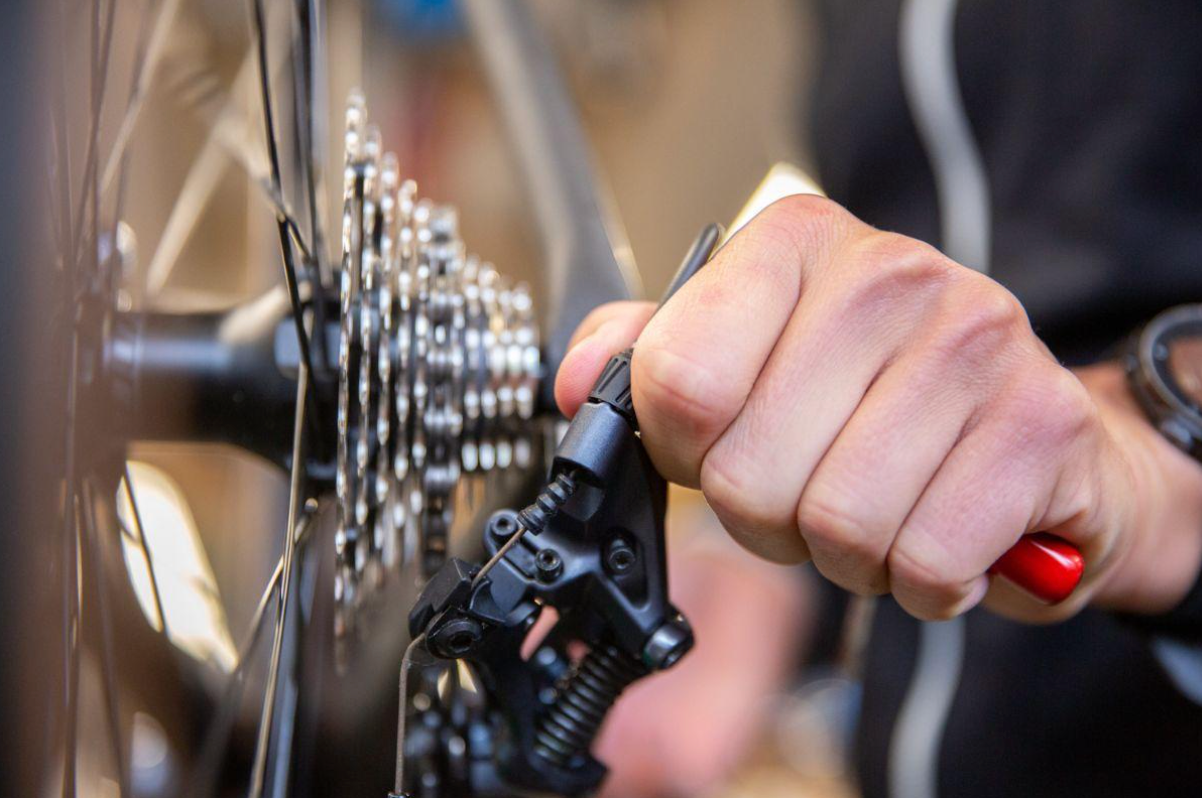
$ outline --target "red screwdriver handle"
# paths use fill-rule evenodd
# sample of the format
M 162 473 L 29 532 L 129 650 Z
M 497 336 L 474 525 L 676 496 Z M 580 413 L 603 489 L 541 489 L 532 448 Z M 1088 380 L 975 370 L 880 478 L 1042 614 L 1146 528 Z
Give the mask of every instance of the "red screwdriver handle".
M 989 573 L 1003 577 L 1037 598 L 1049 604 L 1056 604 L 1066 599 L 1078 585 L 1083 575 L 1084 561 L 1080 551 L 1070 543 L 1059 537 L 1046 533 L 1036 533 L 1023 537 L 989 569 Z

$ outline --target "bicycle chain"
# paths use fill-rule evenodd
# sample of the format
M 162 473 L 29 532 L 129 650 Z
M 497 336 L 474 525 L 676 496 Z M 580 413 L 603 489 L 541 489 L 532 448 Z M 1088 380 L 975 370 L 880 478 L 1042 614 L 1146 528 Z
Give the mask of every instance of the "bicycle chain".
M 530 429 L 540 368 L 539 344 L 528 287 L 510 285 L 492 266 L 466 254 L 454 208 L 418 199 L 414 181 L 401 181 L 396 156 L 382 151 L 379 129 L 368 123 L 364 98 L 356 92 L 349 100 L 346 118 L 342 235 L 336 488 L 339 511 L 335 542 L 338 561 L 335 583 L 337 637 L 344 637 L 354 627 L 357 610 L 381 585 L 385 576 L 419 555 L 423 575 L 431 574 L 444 560 L 454 511 L 454 494 L 464 475 L 530 464 Z

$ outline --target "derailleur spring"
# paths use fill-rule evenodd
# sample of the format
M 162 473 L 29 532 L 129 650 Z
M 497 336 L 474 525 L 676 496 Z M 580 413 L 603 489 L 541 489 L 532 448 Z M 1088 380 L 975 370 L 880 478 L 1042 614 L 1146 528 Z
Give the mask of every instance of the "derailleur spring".
M 534 748 L 537 755 L 556 766 L 567 767 L 575 757 L 588 753 L 603 721 L 621 693 L 628 685 L 647 673 L 647 669 L 633 656 L 611 644 L 602 644 L 586 654 L 561 683 L 554 703 L 538 724 Z

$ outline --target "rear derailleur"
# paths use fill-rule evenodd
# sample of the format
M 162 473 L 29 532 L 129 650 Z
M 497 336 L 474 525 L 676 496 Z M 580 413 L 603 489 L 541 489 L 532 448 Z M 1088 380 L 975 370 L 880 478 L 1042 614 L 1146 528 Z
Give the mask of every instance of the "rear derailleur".
M 686 619 L 668 600 L 664 530 L 667 490 L 640 440 L 630 392 L 630 350 L 612 358 L 562 438 L 552 461 L 549 483 L 533 504 L 519 512 L 504 509 L 492 515 L 483 533 L 489 559 L 481 566 L 450 558 L 427 584 L 408 618 L 413 641 L 402 669 L 402 700 L 395 798 L 452 795 L 586 795 L 598 788 L 607 770 L 589 751 L 607 714 L 625 688 L 638 679 L 673 666 L 693 647 L 693 633 Z M 707 260 L 719 236 L 713 225 L 698 240 L 669 289 L 668 296 Z M 441 663 L 441 676 L 431 682 L 428 673 Z M 553 618 L 545 637 L 535 639 Z

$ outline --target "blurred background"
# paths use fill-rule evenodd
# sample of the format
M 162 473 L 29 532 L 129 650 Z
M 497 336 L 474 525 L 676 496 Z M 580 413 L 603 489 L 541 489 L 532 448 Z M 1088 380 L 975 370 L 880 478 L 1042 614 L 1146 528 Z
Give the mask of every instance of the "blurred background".
M 804 108 L 814 50 L 806 3 L 795 0 L 756 0 L 735 4 L 709 0 L 608 0 L 580 4 L 538 0 L 531 3 L 561 62 L 594 150 L 597 170 L 621 221 L 649 296 L 659 294 L 695 233 L 709 220 L 730 222 L 772 164 L 783 159 L 806 167 Z M 328 171 L 342 164 L 342 109 L 351 88 L 363 88 L 386 146 L 398 154 L 403 175 L 416 179 L 424 195 L 458 206 L 467 245 L 519 276 L 529 277 L 540 255 L 511 153 L 454 0 L 332 0 L 327 5 Z M 241 100 L 243 116 L 257 110 L 252 63 L 246 62 L 247 13 L 241 2 L 206 0 L 182 5 L 167 47 L 163 75 L 150 89 L 136 144 L 147 153 L 130 163 L 139 191 L 129 193 L 129 217 L 138 220 L 138 244 L 147 268 L 158 258 L 157 284 L 169 253 L 157 253 L 156 228 L 164 228 L 197 147 L 224 107 L 217 98 Z M 228 260 L 219 246 L 242 247 L 237 196 L 208 210 L 184 244 L 171 243 L 171 254 L 186 249 L 169 280 L 178 293 L 192 285 L 211 287 L 213 270 Z M 254 293 L 277 281 L 274 264 L 266 262 L 261 275 L 230 262 L 230 289 Z M 238 156 L 257 168 L 266 166 L 257 127 L 244 124 L 224 139 L 244 139 Z M 137 36 L 139 21 L 157 7 L 151 0 L 142 14 L 137 3 L 119 4 L 116 35 Z M 233 174 L 211 191 L 245 192 L 246 185 Z M 327 184 L 331 206 L 340 201 L 338 180 Z M 218 168 L 237 170 L 237 161 Z

